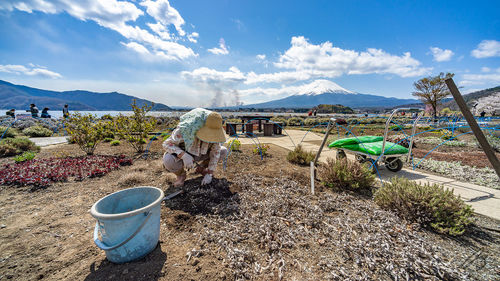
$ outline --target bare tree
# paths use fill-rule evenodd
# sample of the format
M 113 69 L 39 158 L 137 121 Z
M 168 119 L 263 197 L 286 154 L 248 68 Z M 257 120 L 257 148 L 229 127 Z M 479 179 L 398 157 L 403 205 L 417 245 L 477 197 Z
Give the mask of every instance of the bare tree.
M 437 112 L 437 107 L 441 100 L 450 95 L 450 93 L 444 81 L 448 78 L 451 78 L 455 75 L 452 73 L 440 73 L 439 75 L 426 77 L 414 82 L 414 87 L 416 91 L 412 93 L 412 95 L 418 97 L 422 102 L 431 106 L 433 111 L 433 117 L 436 118 Z

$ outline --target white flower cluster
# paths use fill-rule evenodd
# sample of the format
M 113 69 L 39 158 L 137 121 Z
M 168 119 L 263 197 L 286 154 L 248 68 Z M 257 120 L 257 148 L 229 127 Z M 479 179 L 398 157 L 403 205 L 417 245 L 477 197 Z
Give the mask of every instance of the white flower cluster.
M 439 161 L 431 159 L 425 159 L 420 162 L 422 160 L 415 157 L 414 162 L 416 164 L 420 163 L 418 168 L 429 171 L 460 180 L 496 189 L 500 189 L 500 182 L 499 178 L 493 169 L 488 167 L 482 168 L 478 168 L 464 165 L 457 161 L 451 162 L 443 161 Z
M 427 144 L 438 145 L 444 142 L 445 140 L 435 137 L 428 137 L 424 138 L 419 138 L 417 142 L 418 145 L 418 143 Z M 444 146 L 461 147 L 471 146 L 475 146 L 475 144 L 470 143 L 462 141 L 456 140 L 452 140 L 443 144 Z

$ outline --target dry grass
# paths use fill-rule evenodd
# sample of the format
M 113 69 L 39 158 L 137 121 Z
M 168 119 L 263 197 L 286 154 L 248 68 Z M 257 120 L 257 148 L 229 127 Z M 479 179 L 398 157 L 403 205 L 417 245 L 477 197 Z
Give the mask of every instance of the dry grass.
M 118 181 L 119 185 L 127 188 L 139 184 L 141 184 L 148 181 L 148 180 L 145 174 L 140 172 L 132 172 L 128 174 L 127 174 Z

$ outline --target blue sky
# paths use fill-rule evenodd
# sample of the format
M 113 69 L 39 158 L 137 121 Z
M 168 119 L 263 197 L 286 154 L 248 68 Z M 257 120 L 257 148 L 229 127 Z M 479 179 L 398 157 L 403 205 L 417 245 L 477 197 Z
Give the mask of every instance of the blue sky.
M 3 0 L 0 4 L 0 79 L 19 84 L 55 90 L 83 89 L 97 91 L 117 91 L 172 105 L 206 106 L 261 102 L 295 94 L 294 90 L 320 79 L 330 80 L 351 91 L 403 98 L 411 97 L 412 83 L 422 77 L 450 71 L 456 74 L 455 81 L 467 92 L 500 85 L 500 1 L 250 1 L 108 0 Z

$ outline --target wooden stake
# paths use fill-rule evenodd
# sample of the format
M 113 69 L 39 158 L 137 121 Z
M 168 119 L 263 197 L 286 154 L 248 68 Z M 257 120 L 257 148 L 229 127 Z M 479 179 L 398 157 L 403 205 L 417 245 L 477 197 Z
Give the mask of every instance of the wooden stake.
M 311 192 L 313 196 L 315 193 L 315 167 L 314 162 L 311 161 L 310 164 L 311 181 Z
M 474 117 L 468 108 L 466 103 L 455 84 L 452 78 L 444 80 L 466 120 L 473 132 L 480 145 L 496 172 L 500 179 L 500 163 L 496 156 L 494 152 L 480 128 L 477 123 Z

